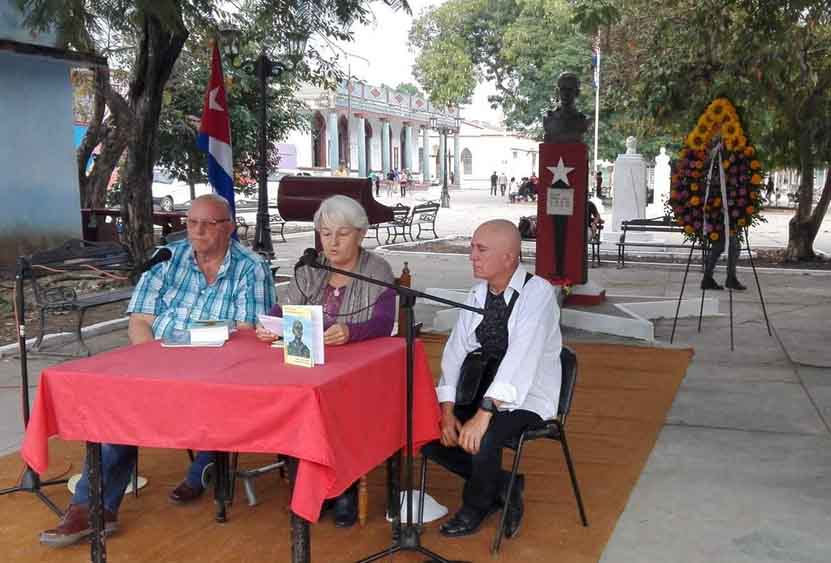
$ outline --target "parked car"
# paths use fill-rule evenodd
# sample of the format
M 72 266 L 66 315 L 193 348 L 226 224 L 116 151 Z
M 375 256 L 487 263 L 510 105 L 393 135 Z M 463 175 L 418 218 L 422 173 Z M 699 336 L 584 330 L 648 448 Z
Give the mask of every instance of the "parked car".
M 185 182 L 174 179 L 166 173 L 162 168 L 155 167 L 152 188 L 153 205 L 157 205 L 164 211 L 173 211 L 175 206 L 185 204 L 191 200 L 190 186 Z M 212 192 L 212 187 L 206 183 L 195 184 L 195 193 L 196 197 Z
M 163 169 L 155 167 L 152 188 L 152 195 L 153 205 L 159 207 L 162 211 L 169 212 L 190 204 L 191 198 L 190 186 L 185 182 L 173 179 Z M 256 192 L 252 195 L 245 195 L 235 191 L 235 205 L 238 207 L 255 204 L 257 199 Z M 213 191 L 212 186 L 208 183 L 199 183 L 194 186 L 195 196 L 198 197 Z

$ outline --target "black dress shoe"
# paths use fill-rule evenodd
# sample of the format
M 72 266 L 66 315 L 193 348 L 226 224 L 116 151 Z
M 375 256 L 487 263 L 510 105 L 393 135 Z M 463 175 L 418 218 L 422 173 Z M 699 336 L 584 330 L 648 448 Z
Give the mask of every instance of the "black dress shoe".
M 170 502 L 181 505 L 188 503 L 200 497 L 205 489 L 201 487 L 197 489 L 191 487 L 185 480 L 169 493 L 169 498 Z
M 517 475 L 511 494 L 510 502 L 508 506 L 508 511 L 504 529 L 505 536 L 508 538 L 514 538 L 518 532 L 524 512 L 523 494 L 524 490 L 524 475 Z
M 705 276 L 701 282 L 701 290 L 723 290 L 723 287 L 716 282 L 711 276 Z
M 443 536 L 450 537 L 458 537 L 470 535 L 476 533 L 483 522 L 489 513 L 482 513 L 474 509 L 463 506 L 460 510 L 455 513 L 449 520 L 440 526 L 440 532 Z
M 725 286 L 727 288 L 739 291 L 743 291 L 747 289 L 745 285 L 744 285 L 735 277 L 729 277 L 726 279 Z
M 334 522 L 336 527 L 344 528 L 353 526 L 356 522 L 358 518 L 357 497 L 357 487 L 353 485 L 338 497 L 334 501 Z

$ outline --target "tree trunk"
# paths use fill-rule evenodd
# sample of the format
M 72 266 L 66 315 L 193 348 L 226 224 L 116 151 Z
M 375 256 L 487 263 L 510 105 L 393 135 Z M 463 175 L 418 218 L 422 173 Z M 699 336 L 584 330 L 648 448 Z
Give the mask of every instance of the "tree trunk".
M 800 159 L 800 185 L 796 192 L 798 199 L 796 212 L 789 223 L 789 237 L 785 257 L 786 261 L 811 260 L 815 258 L 813 243 L 817 233 L 819 224 L 815 225 L 815 219 L 811 214 L 813 196 L 814 160 L 810 137 L 810 132 L 807 127 L 802 127 L 798 139 Z
M 127 144 L 127 135 L 131 121 L 128 107 L 124 98 L 111 88 L 108 69 L 99 69 L 95 70 L 95 102 L 93 119 L 78 151 L 78 171 L 82 207 L 104 207 L 110 179 Z M 88 176 L 85 167 L 94 149 L 100 143 L 101 149 L 95 160 Z M 102 122 L 105 105 L 110 108 L 111 116 Z
M 129 102 L 135 121 L 128 138 L 128 152 L 121 194 L 122 212 L 125 222 L 125 242 L 138 266 L 143 261 L 154 244 L 152 206 L 152 190 L 153 167 L 156 160 L 158 122 L 161 110 L 163 90 L 188 35 L 180 14 L 177 22 L 166 28 L 156 16 L 147 13 L 143 16 L 141 37 L 130 85 Z
M 789 261 L 804 260 L 810 260 L 815 258 L 813 243 L 826 214 L 831 200 L 831 170 L 826 175 L 825 184 L 819 200 L 812 213 L 804 218 L 799 217 L 803 207 L 803 200 L 805 196 L 800 188 L 800 200 L 797 212 L 789 224 L 789 237 L 788 246 L 786 250 L 785 259 Z M 804 202 L 810 211 L 811 200 L 813 196 L 813 186 L 811 186 L 808 202 Z M 813 168 L 810 175 L 813 183 Z M 806 175 L 803 171 L 803 183 Z

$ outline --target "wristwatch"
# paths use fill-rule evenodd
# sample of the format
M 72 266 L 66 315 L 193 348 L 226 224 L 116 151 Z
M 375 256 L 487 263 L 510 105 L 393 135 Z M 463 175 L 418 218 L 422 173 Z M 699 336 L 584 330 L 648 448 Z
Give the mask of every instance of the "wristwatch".
M 479 408 L 493 414 L 498 414 L 498 409 L 492 398 L 484 397 L 481 402 Z

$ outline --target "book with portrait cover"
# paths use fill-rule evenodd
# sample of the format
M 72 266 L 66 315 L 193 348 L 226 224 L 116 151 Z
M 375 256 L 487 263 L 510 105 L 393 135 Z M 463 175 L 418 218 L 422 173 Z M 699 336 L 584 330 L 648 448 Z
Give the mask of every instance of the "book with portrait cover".
M 324 363 L 323 328 L 322 306 L 296 305 L 285 305 L 282 307 L 283 313 L 283 336 L 284 360 L 287 364 L 309 367 Z

